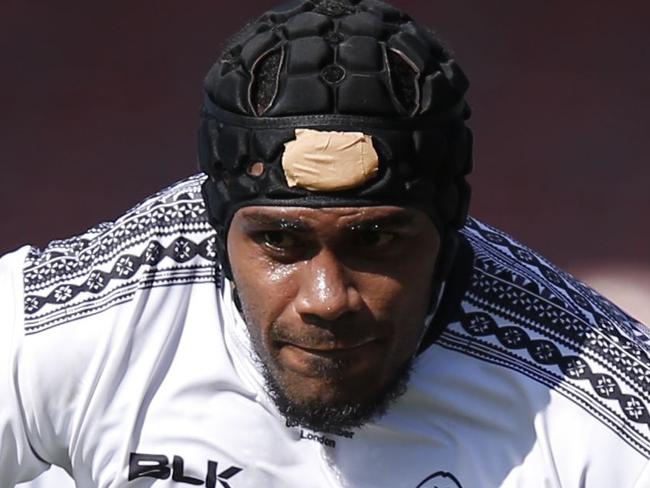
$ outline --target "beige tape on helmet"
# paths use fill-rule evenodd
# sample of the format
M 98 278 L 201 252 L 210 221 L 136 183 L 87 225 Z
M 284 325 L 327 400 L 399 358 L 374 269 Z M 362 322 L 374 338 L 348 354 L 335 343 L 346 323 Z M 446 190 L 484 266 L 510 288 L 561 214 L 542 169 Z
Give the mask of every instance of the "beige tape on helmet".
M 295 129 L 296 139 L 285 144 L 285 149 L 282 160 L 282 166 L 289 186 L 302 188 L 312 191 L 339 191 L 355 188 L 361 185 L 377 174 L 379 167 L 379 159 L 370 136 L 360 132 L 345 132 L 323 131 L 308 129 Z

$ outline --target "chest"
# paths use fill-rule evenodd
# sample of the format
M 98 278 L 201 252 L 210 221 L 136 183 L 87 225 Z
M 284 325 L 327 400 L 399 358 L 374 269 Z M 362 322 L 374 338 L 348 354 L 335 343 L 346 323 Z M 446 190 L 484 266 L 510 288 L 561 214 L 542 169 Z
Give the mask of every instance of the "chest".
M 115 398 L 110 407 L 86 431 L 72 462 L 79 487 L 102 487 L 125 488 L 149 486 L 162 487 L 204 486 L 210 488 L 287 487 L 314 488 L 428 488 L 545 486 L 546 466 L 543 453 L 537 449 L 534 432 L 525 432 L 525 428 L 504 429 L 499 423 L 468 422 L 459 411 L 447 411 L 443 407 L 427 416 L 420 415 L 421 401 L 408 395 L 380 422 L 340 436 L 309 431 L 298 426 L 288 426 L 269 404 L 241 385 L 222 379 L 216 382 L 196 375 L 193 380 L 166 381 L 152 394 L 131 392 L 130 398 Z

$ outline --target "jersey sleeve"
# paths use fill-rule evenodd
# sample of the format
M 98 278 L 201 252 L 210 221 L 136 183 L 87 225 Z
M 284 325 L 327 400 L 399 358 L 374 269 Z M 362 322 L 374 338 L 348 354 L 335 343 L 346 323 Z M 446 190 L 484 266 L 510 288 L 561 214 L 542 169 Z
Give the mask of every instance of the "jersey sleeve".
M 24 343 L 22 264 L 28 249 L 24 248 L 0 258 L 0 487 L 11 488 L 20 482 L 30 480 L 49 468 L 49 464 L 42 459 L 33 447 L 31 436 L 26 427 L 26 408 L 21 393 L 21 385 L 18 379 L 21 366 L 21 349 Z
M 650 484 L 650 462 L 648 462 L 645 467 L 640 476 L 636 481 L 632 488 L 647 488 Z

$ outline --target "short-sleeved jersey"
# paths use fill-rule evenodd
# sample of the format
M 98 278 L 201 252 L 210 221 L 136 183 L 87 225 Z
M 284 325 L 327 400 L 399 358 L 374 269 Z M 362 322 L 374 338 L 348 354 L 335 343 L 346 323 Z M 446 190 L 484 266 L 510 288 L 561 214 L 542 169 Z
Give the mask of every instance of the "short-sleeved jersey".
M 231 286 L 219 273 L 213 231 L 208 223 L 200 192 L 201 176 L 194 176 L 154 195 L 111 224 L 103 224 L 78 237 L 52 243 L 42 250 L 26 247 L 0 259 L 0 488 L 33 478 L 53 464 L 64 467 L 80 488 L 120 488 L 202 486 L 213 488 L 435 488 L 645 488 L 650 486 L 650 362 L 647 330 L 583 284 L 501 232 L 470 218 L 461 235 L 461 246 L 436 315 L 418 355 L 406 393 L 378 420 L 337 436 L 286 423 L 268 395 L 244 322 L 232 300 Z

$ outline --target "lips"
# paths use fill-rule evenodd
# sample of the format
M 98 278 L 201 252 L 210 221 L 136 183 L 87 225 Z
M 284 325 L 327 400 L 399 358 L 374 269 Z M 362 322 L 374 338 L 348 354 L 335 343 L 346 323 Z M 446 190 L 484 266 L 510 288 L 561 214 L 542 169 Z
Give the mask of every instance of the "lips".
M 304 323 L 300 325 L 276 322 L 271 330 L 271 342 L 270 347 L 276 359 L 278 367 L 286 373 L 305 379 L 310 378 L 317 381 L 349 383 L 353 382 L 357 384 L 375 376 L 389 354 L 392 342 L 392 329 L 388 324 L 381 322 L 362 322 L 341 321 L 333 322 Z
M 356 324 L 347 322 L 333 323 L 318 322 L 300 326 L 293 326 L 277 321 L 271 329 L 269 338 L 274 346 L 278 348 L 286 346 L 292 346 L 300 349 L 317 352 L 324 352 L 337 350 L 341 351 L 358 348 L 373 342 L 383 342 L 390 337 L 390 329 L 381 323 L 369 324 Z
M 286 346 L 293 347 L 314 354 L 322 354 L 352 351 L 356 349 L 359 349 L 372 343 L 380 341 L 379 339 L 374 337 L 370 337 L 351 341 L 338 341 L 317 345 L 305 344 L 297 342 L 282 341 L 279 347 Z
M 381 366 L 387 353 L 385 341 L 373 338 L 367 338 L 362 340 L 330 343 L 317 345 L 311 344 L 307 345 L 291 343 L 285 343 L 278 348 L 278 361 L 284 371 L 291 371 L 303 378 L 311 378 L 330 382 L 332 381 L 346 383 L 350 381 L 356 381 L 374 374 Z

